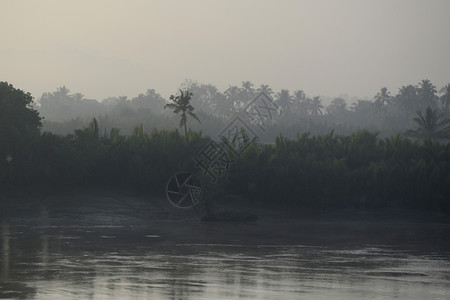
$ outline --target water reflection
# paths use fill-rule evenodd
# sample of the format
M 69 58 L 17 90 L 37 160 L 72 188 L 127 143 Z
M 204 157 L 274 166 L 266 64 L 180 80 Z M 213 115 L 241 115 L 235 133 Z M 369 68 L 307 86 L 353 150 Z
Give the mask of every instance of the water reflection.
M 41 245 L 41 259 L 43 267 L 46 267 L 48 263 L 48 258 L 49 254 L 48 245 L 49 241 L 48 240 L 48 236 L 46 235 L 42 235 L 41 240 L 42 238 Z
M 1 233 L 2 248 L 1 265 L 0 298 L 63 299 L 169 299 L 173 300 L 196 299 L 297 299 L 305 298 L 324 299 L 359 299 L 366 298 L 389 299 L 395 298 L 414 299 L 425 299 L 432 295 L 434 299 L 448 299 L 450 295 L 450 265 L 448 251 L 437 252 L 430 255 L 383 246 L 355 248 L 321 246 L 283 245 L 179 244 L 168 243 L 163 237 L 148 232 L 146 228 L 132 228 L 34 227 L 20 226 L 12 227 L 3 222 Z
M 2 243 L 2 279 L 3 281 L 7 279 L 8 277 L 10 265 L 9 257 L 10 253 L 10 240 L 9 242 L 10 236 L 9 225 L 5 222 L 3 222 L 2 225 L 1 237 Z
M 23 280 L 17 280 L 14 268 L 13 252 L 14 248 L 11 244 L 15 238 L 11 232 L 10 226 L 7 222 L 3 221 L 1 227 L 1 254 L 0 267 L 1 271 L 0 276 L 0 299 L 27 299 L 32 297 L 35 293 L 35 289 L 22 281 Z

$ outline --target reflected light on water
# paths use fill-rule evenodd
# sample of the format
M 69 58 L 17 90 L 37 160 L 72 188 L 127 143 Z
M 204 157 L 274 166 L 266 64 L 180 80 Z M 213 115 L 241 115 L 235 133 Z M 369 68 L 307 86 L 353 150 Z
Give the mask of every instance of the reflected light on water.
M 10 243 L 9 239 L 10 239 L 9 225 L 5 222 L 3 222 L 2 225 L 2 231 L 1 235 L 2 245 L 2 280 L 6 280 L 8 278 L 9 268 L 10 263 L 9 260 L 10 246 L 9 242 Z
M 435 253 L 431 256 L 409 251 L 402 251 L 382 246 L 369 246 L 358 248 L 292 245 L 188 244 L 170 244 L 164 241 L 164 236 L 151 233 L 144 228 L 135 230 L 119 228 L 99 228 L 25 227 L 15 228 L 3 223 L 1 232 L 2 248 L 1 265 L 0 298 L 59 299 L 169 299 L 173 300 L 204 299 L 362 299 L 370 298 L 383 299 L 399 298 L 404 299 L 450 299 L 450 264 L 447 252 Z

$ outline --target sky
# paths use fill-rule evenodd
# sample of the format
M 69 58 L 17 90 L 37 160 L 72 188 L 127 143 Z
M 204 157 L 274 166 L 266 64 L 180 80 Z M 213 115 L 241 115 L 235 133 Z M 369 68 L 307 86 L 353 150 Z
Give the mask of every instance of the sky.
M 65 0 L 0 0 L 0 81 L 6 81 L 38 98 L 45 92 L 51 92 L 63 85 L 92 99 L 101 100 L 108 97 L 123 96 L 134 97 L 153 88 L 164 97 L 174 94 L 186 79 L 213 84 L 222 92 L 231 85 L 241 85 L 242 81 L 250 81 L 257 87 L 262 84 L 269 84 L 276 93 L 279 89 L 302 90 L 308 95 L 331 97 L 345 94 L 352 97 L 371 98 L 383 87 L 387 87 L 394 95 L 402 85 L 416 84 L 423 79 L 429 79 L 439 89 L 450 81 L 450 0 L 214 0 Z

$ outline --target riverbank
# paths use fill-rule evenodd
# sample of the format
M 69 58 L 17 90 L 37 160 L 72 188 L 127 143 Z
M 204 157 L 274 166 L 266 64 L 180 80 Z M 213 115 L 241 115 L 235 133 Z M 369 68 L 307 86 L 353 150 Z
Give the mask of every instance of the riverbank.
M 357 245 L 396 245 L 426 250 L 437 248 L 450 249 L 450 240 L 447 235 L 450 230 L 450 216 L 441 214 L 406 211 L 365 211 L 359 210 L 309 211 L 288 209 L 252 203 L 237 197 L 226 197 L 215 202 L 215 210 L 247 211 L 258 216 L 258 220 L 249 222 L 200 222 L 205 213 L 201 207 L 188 210 L 181 210 L 174 207 L 161 195 L 137 195 L 124 190 L 98 189 L 56 189 L 51 192 L 33 191 L 11 191 L 2 194 L 0 219 L 4 222 L 18 226 L 25 225 L 47 227 L 55 226 L 63 228 L 86 227 L 106 228 L 104 235 L 112 235 L 124 238 L 139 238 L 147 228 L 152 228 L 152 233 L 165 243 L 183 243 L 258 244 L 347 245 L 351 247 Z

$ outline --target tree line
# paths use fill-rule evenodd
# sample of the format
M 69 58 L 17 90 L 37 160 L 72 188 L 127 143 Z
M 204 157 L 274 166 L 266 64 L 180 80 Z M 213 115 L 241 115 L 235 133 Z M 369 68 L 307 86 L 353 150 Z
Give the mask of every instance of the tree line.
M 424 119 L 430 123 L 435 122 L 431 131 L 416 132 L 418 137 L 432 135 L 442 127 L 441 121 L 450 118 L 450 83 L 438 90 L 430 81 L 425 79 L 415 85 L 411 84 L 401 87 L 395 95 L 386 88 L 382 88 L 371 100 L 356 99 L 350 106 L 347 100 L 339 97 L 332 99 L 328 104 L 319 96 L 309 96 L 302 90 L 291 91 L 283 89 L 275 93 L 269 85 L 263 84 L 257 88 L 249 81 L 244 81 L 241 86 L 231 86 L 221 92 L 213 84 L 204 84 L 188 80 L 181 85 L 181 90 L 192 92 L 191 103 L 196 109 L 196 114 L 203 122 L 191 125 L 192 130 L 201 131 L 207 135 L 212 136 L 222 128 L 233 118 L 248 105 L 256 94 L 262 91 L 271 96 L 280 110 L 280 117 L 267 128 L 267 133 L 263 138 L 263 142 L 273 142 L 277 135 L 281 133 L 287 137 L 295 138 L 297 132 L 310 132 L 314 134 L 325 134 L 333 130 L 339 134 L 348 135 L 358 130 L 363 129 L 380 132 L 380 137 L 388 137 L 399 133 L 406 134 L 408 130 L 418 130 L 418 125 L 414 118 L 421 117 L 416 113 L 421 112 Z M 91 99 L 86 99 L 79 93 L 72 94 L 64 85 L 53 92 L 45 93 L 33 104 L 43 118 L 43 131 L 64 134 L 72 133 L 74 129 L 86 126 L 94 116 L 108 132 L 111 128 L 121 128 L 122 134 L 131 134 L 136 124 L 141 124 L 150 131 L 155 128 L 170 129 L 176 127 L 179 120 L 163 108 L 170 102 L 152 89 L 131 99 L 124 96 L 107 98 L 101 102 Z M 440 134 L 434 138 L 445 138 L 446 134 Z M 427 108 L 432 109 L 427 113 Z
M 413 138 L 400 134 L 382 138 L 378 132 L 361 129 L 347 135 L 339 134 L 332 130 L 324 134 L 315 134 L 308 132 L 297 132 L 294 138 L 279 134 L 272 143 L 251 143 L 239 157 L 228 153 L 232 162 L 228 171 L 223 174 L 215 184 L 207 183 L 208 188 L 224 194 L 240 194 L 251 200 L 291 207 L 329 209 L 354 207 L 359 208 L 383 208 L 424 209 L 450 212 L 450 143 L 427 137 Z M 119 128 L 104 130 L 100 121 L 94 118 L 86 125 L 68 134 L 41 132 L 41 117 L 32 104 L 32 96 L 2 81 L 0 87 L 0 182 L 2 188 L 16 186 L 20 187 L 33 186 L 50 187 L 59 186 L 120 186 L 142 192 L 162 193 L 169 178 L 178 171 L 199 172 L 192 156 L 213 140 L 196 130 L 187 130 L 188 139 L 176 129 L 179 123 L 172 130 L 162 129 L 146 130 L 142 124 L 135 126 L 130 134 L 122 134 Z M 426 119 L 427 113 L 421 116 Z

